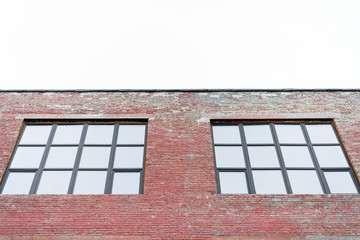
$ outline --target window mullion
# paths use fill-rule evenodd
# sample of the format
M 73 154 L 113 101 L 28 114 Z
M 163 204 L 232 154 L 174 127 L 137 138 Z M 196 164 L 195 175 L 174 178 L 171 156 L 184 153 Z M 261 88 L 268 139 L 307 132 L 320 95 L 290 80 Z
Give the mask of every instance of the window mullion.
M 147 130 L 148 126 L 146 123 L 145 128 L 145 132 L 144 143 L 143 148 L 144 146 L 143 157 L 143 164 L 142 169 L 140 173 L 140 179 L 139 194 L 143 194 L 144 184 L 144 179 L 145 163 L 146 151 L 147 135 Z
M 306 124 L 302 123 L 300 125 L 304 135 L 309 151 L 318 176 L 319 177 L 320 183 L 324 192 L 324 193 L 328 194 L 330 193 L 330 189 L 325 178 L 325 176 L 318 162 L 313 146 L 312 146 L 310 138 L 305 125 Z
M 111 194 L 112 190 L 113 180 L 114 173 L 113 169 L 114 163 L 115 154 L 116 146 L 119 130 L 119 124 L 115 124 L 114 128 L 114 132 L 112 142 L 110 155 L 107 173 L 107 177 L 105 185 L 105 194 Z
M 40 162 L 39 169 L 36 171 L 32 185 L 30 189 L 30 194 L 35 194 L 37 190 L 39 185 L 40 179 L 42 175 L 45 164 L 50 150 L 51 144 L 53 140 L 57 126 L 57 124 L 53 124 L 49 136 L 42 158 Z
M 78 171 L 83 148 L 87 131 L 88 125 L 89 124 L 85 124 L 84 123 L 82 132 L 78 149 L 76 156 L 73 170 L 68 190 L 68 194 L 72 194 L 74 190 L 75 183 Z
M 274 124 L 272 123 L 270 123 L 270 128 L 273 138 L 275 144 L 275 148 L 277 153 L 278 158 L 282 174 L 284 180 L 287 193 L 288 194 L 293 194 L 286 168 L 282 154 L 279 142 L 275 128 Z
M 351 168 L 349 171 L 349 172 L 352 179 L 354 183 L 356 189 L 359 194 L 360 192 L 360 186 L 358 182 L 358 180 L 355 174 Z
M 252 172 L 251 165 L 249 157 L 245 135 L 243 124 L 238 124 L 239 128 L 242 145 L 245 163 L 246 167 L 246 171 L 245 172 L 248 185 L 248 190 L 250 194 L 255 194 L 256 192 L 255 188 L 254 183 Z
M 5 186 L 5 184 L 10 173 L 10 172 L 9 168 L 4 174 L 3 178 L 1 179 L 0 180 L 1 180 L 0 189 L 0 193 L 1 195 Z
M 211 126 L 212 140 L 212 145 L 214 160 L 215 173 L 217 185 L 217 193 L 220 194 L 221 194 L 221 189 L 220 182 L 219 171 L 217 167 L 216 157 L 215 150 L 215 144 L 214 137 L 213 126 Z

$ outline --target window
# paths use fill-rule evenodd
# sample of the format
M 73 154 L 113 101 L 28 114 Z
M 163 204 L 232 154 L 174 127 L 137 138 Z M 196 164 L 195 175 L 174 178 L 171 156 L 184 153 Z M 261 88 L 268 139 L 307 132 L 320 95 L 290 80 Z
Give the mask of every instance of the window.
M 248 122 L 226 124 L 217 122 L 212 124 L 213 142 L 218 193 L 229 194 L 301 194 L 346 193 L 360 193 L 359 184 L 349 163 L 342 145 L 332 122 L 321 121 L 317 122 L 292 122 L 274 122 Z
M 1 194 L 137 194 L 142 193 L 146 136 L 146 123 L 139 122 L 131 123 L 91 123 L 74 123 L 52 123 L 46 124 L 26 123 L 3 179 L 0 189 Z

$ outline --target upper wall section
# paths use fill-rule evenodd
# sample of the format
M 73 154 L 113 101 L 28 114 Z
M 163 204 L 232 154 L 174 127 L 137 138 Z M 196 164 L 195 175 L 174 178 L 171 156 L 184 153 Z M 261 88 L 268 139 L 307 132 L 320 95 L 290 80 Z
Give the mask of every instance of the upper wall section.
M 147 139 L 144 170 L 144 194 L 130 196 L 124 195 L 28 195 L 0 196 L 0 236 L 13 235 L 93 235 L 148 236 L 158 239 L 183 238 L 209 239 L 214 236 L 316 236 L 323 235 L 360 236 L 359 195 L 221 195 L 217 193 L 210 120 L 278 119 L 323 119 L 333 119 L 357 178 L 360 174 L 360 91 L 190 91 L 142 91 L 108 91 L 20 92 L 2 91 L 0 95 L 0 177 L 3 176 L 23 125 L 26 120 L 85 120 L 108 119 L 112 120 L 137 119 L 147 119 Z
M 302 91 L 282 91 L 222 92 L 167 92 L 163 91 L 157 92 L 69 92 L 0 92 L 0 120 L 2 151 L 0 157 L 0 174 L 2 175 L 11 155 L 24 120 L 69 119 L 148 119 L 148 139 L 146 163 L 145 168 L 148 178 L 152 176 L 150 170 L 153 166 L 154 173 L 166 171 L 172 176 L 164 175 L 160 184 L 145 184 L 144 188 L 155 190 L 157 187 L 165 185 L 167 191 L 194 192 L 214 192 L 214 170 L 210 125 L 210 120 L 221 119 L 333 119 L 358 177 L 360 173 L 360 159 L 358 143 L 360 142 L 360 112 L 360 92 L 354 91 L 336 91 L 330 92 Z M 195 168 L 201 170 L 208 169 L 199 175 L 192 172 Z M 154 181 L 160 181 L 158 176 Z

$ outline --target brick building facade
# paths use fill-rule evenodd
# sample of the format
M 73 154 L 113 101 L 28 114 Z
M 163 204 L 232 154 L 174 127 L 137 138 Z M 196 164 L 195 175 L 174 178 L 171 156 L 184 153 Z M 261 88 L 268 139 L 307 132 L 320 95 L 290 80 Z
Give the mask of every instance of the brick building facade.
M 0 144 L 0 177 L 4 177 L 24 123 L 62 123 L 67 121 L 84 122 L 146 122 L 147 128 L 142 194 L 119 195 L 115 194 L 64 194 L 60 195 L 26 194 L 0 194 L 0 239 L 31 237 L 35 239 L 74 239 L 103 239 L 159 239 L 355 239 L 360 238 L 360 194 L 218 194 L 211 125 L 215 122 L 269 121 L 328 121 L 333 123 L 341 139 L 357 182 L 360 176 L 360 92 L 356 90 L 302 90 L 257 91 L 227 90 L 220 91 L 198 90 L 180 91 L 1 91 L 0 96 Z

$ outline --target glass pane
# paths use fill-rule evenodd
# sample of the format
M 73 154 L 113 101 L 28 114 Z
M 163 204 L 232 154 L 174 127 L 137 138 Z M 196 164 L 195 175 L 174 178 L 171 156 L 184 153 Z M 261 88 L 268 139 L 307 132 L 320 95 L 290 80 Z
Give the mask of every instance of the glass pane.
M 254 179 L 255 189 L 257 194 L 287 194 L 283 178 L 280 170 L 254 170 L 252 172 Z
M 80 162 L 80 168 L 108 168 L 109 159 L 110 155 L 110 147 L 84 147 L 83 150 Z
M 330 189 L 331 193 L 358 193 L 358 192 L 351 177 L 349 172 L 324 172 L 326 179 Z
M 288 174 L 290 183 L 294 194 L 323 194 L 323 191 L 320 184 L 316 171 L 312 170 L 288 170 Z
M 54 138 L 52 144 L 79 144 L 82 131 L 83 127 L 82 125 L 59 125 L 56 130 Z
M 239 127 L 237 126 L 213 126 L 213 130 L 214 142 L 216 144 L 241 144 L 240 134 L 239 131 Z
M 119 132 L 118 137 L 117 144 L 144 144 L 145 140 L 145 125 L 120 125 L 119 128 Z
M 286 167 L 314 167 L 308 147 L 304 146 L 281 146 L 281 149 L 285 164 Z
M 340 146 L 314 146 L 315 153 L 320 165 L 320 167 L 348 167 L 348 165 L 344 154 Z
M 142 168 L 143 164 L 144 151 L 144 147 L 117 147 L 116 150 L 115 157 L 114 168 Z
M 29 194 L 30 190 L 35 174 L 36 173 L 30 172 L 32 173 L 23 173 L 11 172 L 8 177 L 2 193 L 3 194 Z
M 279 163 L 275 147 L 271 146 L 262 146 L 260 147 L 248 147 L 249 156 L 251 164 L 251 167 L 279 167 Z
M 85 141 L 85 144 L 111 144 L 112 142 L 114 127 L 113 125 L 89 125 L 88 128 Z
M 280 143 L 306 143 L 305 140 L 302 130 L 300 126 L 301 125 L 282 125 L 276 124 L 275 126 L 278 138 Z
M 41 178 L 37 192 L 37 194 L 67 194 L 68 189 L 72 172 L 70 171 L 44 171 Z
M 219 172 L 220 183 L 221 193 L 223 194 L 227 194 L 248 193 L 246 180 L 245 173 L 243 172 Z
M 114 173 L 113 186 L 112 190 L 112 194 L 139 194 L 140 180 L 140 173 Z
M 107 172 L 105 171 L 79 171 L 77 175 L 77 178 L 75 183 L 74 194 L 104 194 Z
M 273 143 L 273 140 L 271 132 L 269 125 L 245 125 L 244 128 L 246 139 L 246 140 L 248 144 L 265 143 Z
M 20 144 L 46 144 L 48 140 L 48 139 L 52 126 L 46 125 L 48 126 L 37 126 L 27 125 L 21 138 Z
M 45 168 L 73 168 L 78 148 L 76 147 L 51 147 L 49 153 L 48 157 L 46 161 Z
M 218 168 L 225 167 L 235 167 L 244 168 L 245 166 L 244 158 L 243 154 L 242 147 L 236 146 L 215 146 L 215 150 L 216 164 Z
M 18 147 L 16 151 L 10 168 L 12 169 L 17 168 L 38 168 L 40 164 L 43 154 L 45 147 Z
M 338 143 L 338 141 L 333 129 L 331 125 L 329 124 L 315 124 L 313 125 L 306 125 L 307 130 L 310 137 L 311 142 L 314 143 Z

